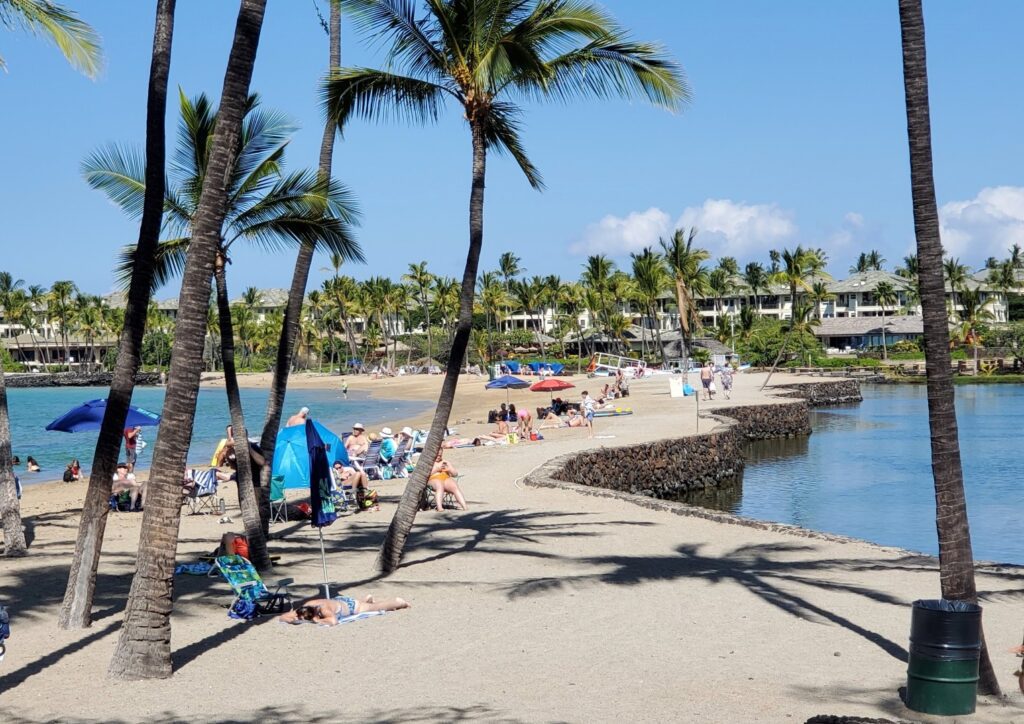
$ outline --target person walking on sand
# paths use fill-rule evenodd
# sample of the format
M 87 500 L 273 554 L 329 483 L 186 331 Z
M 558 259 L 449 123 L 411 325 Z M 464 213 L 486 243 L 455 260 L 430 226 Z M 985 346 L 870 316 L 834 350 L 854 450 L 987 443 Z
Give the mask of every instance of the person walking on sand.
M 588 430 L 588 437 L 593 439 L 594 435 L 593 421 L 596 407 L 596 403 L 594 399 L 590 397 L 587 391 L 583 391 L 581 395 L 581 406 L 586 426 Z
M 712 364 L 709 360 L 701 369 L 700 374 L 700 378 L 704 394 L 704 399 L 709 402 L 712 398 L 712 393 L 711 388 L 714 378 L 714 369 Z
M 730 365 L 727 364 L 722 367 L 720 374 L 720 379 L 725 399 L 730 400 L 733 383 L 733 371 Z

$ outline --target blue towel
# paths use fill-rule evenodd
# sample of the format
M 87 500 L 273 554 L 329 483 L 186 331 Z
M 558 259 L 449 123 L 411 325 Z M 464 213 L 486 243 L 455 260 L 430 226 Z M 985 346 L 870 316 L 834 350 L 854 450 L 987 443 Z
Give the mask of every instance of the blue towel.
M 195 562 L 197 563 L 181 564 L 175 568 L 175 574 L 205 575 L 211 571 L 213 567 L 213 565 L 207 562 Z

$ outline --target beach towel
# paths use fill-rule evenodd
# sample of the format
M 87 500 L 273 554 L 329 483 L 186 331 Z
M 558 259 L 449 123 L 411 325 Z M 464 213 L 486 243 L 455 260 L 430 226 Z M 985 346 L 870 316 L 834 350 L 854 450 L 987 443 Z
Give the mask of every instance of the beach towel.
M 208 562 L 201 561 L 196 563 L 180 564 L 175 569 L 175 574 L 204 575 L 208 574 L 213 569 L 213 565 Z
M 387 611 L 374 611 L 370 612 L 364 612 L 337 619 L 337 625 L 339 625 L 377 616 L 384 615 Z M 334 626 L 313 621 L 302 621 L 299 623 L 304 623 L 315 624 L 323 628 L 330 628 Z M 283 621 L 278 621 L 281 623 L 288 623 Z
M 632 415 L 634 411 L 627 409 L 618 409 L 614 410 L 596 411 L 593 417 L 608 417 Z

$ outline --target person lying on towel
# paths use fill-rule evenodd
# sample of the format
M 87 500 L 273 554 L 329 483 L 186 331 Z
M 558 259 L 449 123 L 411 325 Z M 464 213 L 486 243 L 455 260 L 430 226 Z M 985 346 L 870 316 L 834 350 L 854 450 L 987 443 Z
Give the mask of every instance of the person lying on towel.
M 358 601 L 348 596 L 340 595 L 330 599 L 311 599 L 301 606 L 278 616 L 278 620 L 285 623 L 298 624 L 306 622 L 312 622 L 325 625 L 335 625 L 342 619 L 365 613 L 394 611 L 409 608 L 410 604 L 400 597 L 392 598 L 377 602 L 371 594 Z

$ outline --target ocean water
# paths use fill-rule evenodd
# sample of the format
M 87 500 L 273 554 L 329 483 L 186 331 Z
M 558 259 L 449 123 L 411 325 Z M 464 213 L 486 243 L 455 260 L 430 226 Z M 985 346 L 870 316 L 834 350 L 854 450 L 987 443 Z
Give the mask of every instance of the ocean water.
M 741 493 L 721 507 L 746 517 L 783 522 L 936 555 L 937 551 L 934 491 L 931 471 L 926 389 L 923 385 L 865 385 L 861 404 L 814 411 L 812 417 L 813 434 L 805 438 L 756 442 L 750 445 Z M 969 385 L 956 387 L 958 426 L 973 547 L 975 559 L 1024 564 L 1024 539 L 1020 513 L 1024 506 L 1024 459 L 1020 447 L 1024 421 L 1024 385 Z
M 46 425 L 75 406 L 87 401 L 105 397 L 107 390 L 101 387 L 75 388 L 20 388 L 7 390 L 11 422 L 13 451 L 23 462 L 14 469 L 24 484 L 59 479 L 67 463 L 76 457 L 87 471 L 91 465 L 98 432 L 63 433 L 44 430 Z M 288 391 L 285 402 L 285 418 L 304 406 L 310 407 L 311 416 L 339 434 L 349 429 L 354 422 L 362 422 L 371 431 L 390 422 L 416 415 L 430 408 L 430 403 L 372 399 L 351 391 L 346 401 L 337 390 L 304 390 Z M 199 394 L 192 444 L 189 453 L 189 461 L 209 460 L 229 421 L 226 393 L 223 389 L 202 389 Z M 257 436 L 262 429 L 267 397 L 267 390 L 241 389 L 241 399 L 251 436 Z M 132 404 L 159 413 L 163 405 L 164 388 L 143 387 L 135 389 Z M 143 428 L 142 435 L 148 446 L 139 454 L 138 468 L 149 467 L 159 430 L 157 426 Z M 42 469 L 39 473 L 26 473 L 25 462 L 29 454 L 38 461 Z

